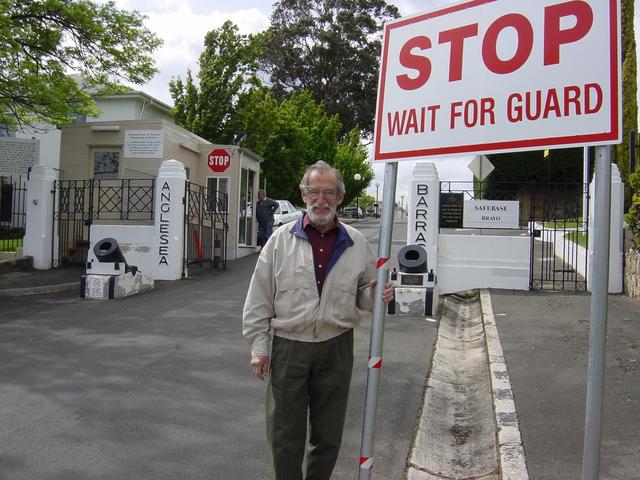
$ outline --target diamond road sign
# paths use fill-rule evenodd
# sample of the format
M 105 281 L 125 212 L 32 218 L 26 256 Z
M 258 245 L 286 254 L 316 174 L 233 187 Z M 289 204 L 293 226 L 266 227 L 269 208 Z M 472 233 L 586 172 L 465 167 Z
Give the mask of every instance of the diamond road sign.
M 468 165 L 468 167 L 471 171 L 475 177 L 482 181 L 495 169 L 494 165 L 483 155 L 477 155 Z

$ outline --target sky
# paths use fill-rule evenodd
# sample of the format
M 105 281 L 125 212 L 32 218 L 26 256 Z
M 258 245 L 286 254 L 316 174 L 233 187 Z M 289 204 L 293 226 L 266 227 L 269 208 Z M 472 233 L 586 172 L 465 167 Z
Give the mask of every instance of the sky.
M 274 1 L 268 0 L 156 0 L 152 2 L 148 0 L 114 0 L 119 8 L 138 11 L 147 16 L 146 25 L 164 40 L 164 44 L 154 55 L 157 61 L 158 74 L 146 85 L 135 87 L 170 105 L 173 104 L 168 87 L 169 80 L 178 77 L 185 78 L 189 68 L 195 76 L 198 70 L 198 59 L 203 47 L 203 41 L 207 32 L 220 26 L 227 20 L 232 20 L 243 34 L 254 33 L 264 30 L 268 27 Z M 467 165 L 475 156 L 461 156 L 446 158 L 429 158 L 429 161 L 435 161 L 441 181 L 470 181 L 473 177 Z M 398 8 L 401 16 L 405 16 L 433 9 L 447 4 L 458 3 L 451 0 L 386 0 Z M 404 160 L 398 163 L 398 175 L 396 193 L 396 199 L 399 203 L 402 197 L 406 200 L 408 186 L 416 161 Z M 375 177 L 368 190 L 369 194 L 376 195 L 376 183 L 380 185 L 378 196 L 382 197 L 384 174 L 384 162 L 372 162 Z M 640 50 L 638 38 L 640 34 L 640 10 L 636 7 L 635 20 L 636 46 Z

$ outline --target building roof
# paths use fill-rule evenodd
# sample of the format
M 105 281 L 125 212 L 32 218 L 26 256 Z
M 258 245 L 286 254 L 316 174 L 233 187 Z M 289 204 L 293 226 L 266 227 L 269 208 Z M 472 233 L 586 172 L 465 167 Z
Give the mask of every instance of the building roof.
M 94 95 L 95 100 L 104 99 L 136 98 L 136 97 L 140 98 L 145 102 L 149 102 L 148 105 L 155 105 L 161 109 L 161 110 L 165 110 L 168 114 L 172 114 L 172 107 L 161 101 L 144 92 L 140 91 L 133 91 L 125 93 L 118 94 L 100 95 Z

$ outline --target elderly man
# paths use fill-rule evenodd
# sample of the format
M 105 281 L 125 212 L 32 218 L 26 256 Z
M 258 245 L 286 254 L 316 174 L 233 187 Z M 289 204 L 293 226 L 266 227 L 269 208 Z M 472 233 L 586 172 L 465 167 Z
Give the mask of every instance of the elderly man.
M 320 160 L 306 171 L 300 185 L 302 198 L 307 207 L 307 214 L 292 225 L 285 225 L 276 230 L 260 253 L 250 285 L 243 311 L 243 334 L 251 346 L 251 367 L 259 379 L 268 378 L 266 405 L 267 436 L 271 451 L 275 480 L 330 480 L 342 440 L 353 361 L 353 329 L 359 325 L 364 310 L 371 310 L 375 291 L 375 254 L 362 233 L 336 219 L 336 209 L 343 201 L 345 189 L 341 173 Z M 310 427 L 306 475 L 302 470 L 307 434 L 307 423 Z M 382 299 L 388 303 L 394 295 L 390 281 L 382 292 Z

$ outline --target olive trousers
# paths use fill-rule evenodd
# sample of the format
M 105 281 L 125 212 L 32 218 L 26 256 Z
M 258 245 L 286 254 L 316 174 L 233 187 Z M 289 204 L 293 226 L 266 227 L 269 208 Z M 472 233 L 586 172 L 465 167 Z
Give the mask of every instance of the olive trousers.
M 317 343 L 303 342 L 274 337 L 267 390 L 266 411 L 267 438 L 270 446 L 275 480 L 329 480 L 336 462 L 341 444 L 353 364 L 353 329 L 329 340 Z M 306 476 L 303 471 L 305 449 L 307 449 Z M 307 447 L 307 428 L 309 424 L 309 431 Z

